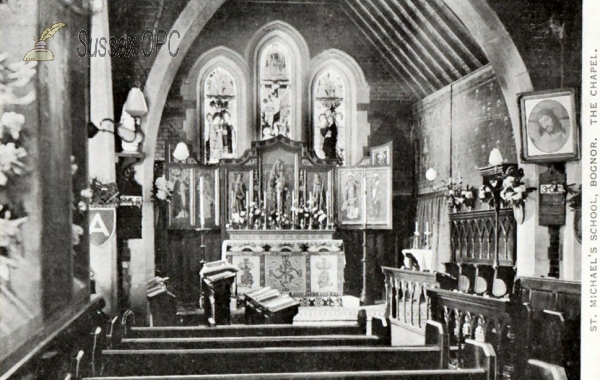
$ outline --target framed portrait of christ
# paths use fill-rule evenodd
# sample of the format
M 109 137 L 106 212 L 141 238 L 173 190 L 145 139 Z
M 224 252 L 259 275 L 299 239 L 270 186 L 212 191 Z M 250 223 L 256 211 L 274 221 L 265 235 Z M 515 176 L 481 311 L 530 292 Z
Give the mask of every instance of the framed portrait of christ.
M 578 125 L 577 127 L 574 94 L 574 90 L 569 89 L 562 90 L 540 91 L 521 94 L 519 100 L 521 119 L 522 157 L 524 161 L 540 163 L 573 160 L 579 159 L 580 155 Z

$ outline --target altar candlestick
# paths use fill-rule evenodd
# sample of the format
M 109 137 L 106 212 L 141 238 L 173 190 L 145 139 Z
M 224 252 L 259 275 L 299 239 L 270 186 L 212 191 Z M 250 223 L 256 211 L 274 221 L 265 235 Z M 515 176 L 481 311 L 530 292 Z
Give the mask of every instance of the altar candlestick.
M 327 191 L 326 196 L 326 219 L 328 224 L 330 221 L 330 196 L 329 191 Z
M 205 221 L 204 216 L 204 200 L 203 196 L 204 190 L 204 177 L 200 177 L 200 195 L 199 193 L 200 199 L 200 221 L 201 227 L 203 230 Z
M 268 217 L 268 206 L 267 208 L 268 202 L 267 191 L 264 191 L 264 210 L 265 214 L 264 223 L 264 229 L 267 229 Z

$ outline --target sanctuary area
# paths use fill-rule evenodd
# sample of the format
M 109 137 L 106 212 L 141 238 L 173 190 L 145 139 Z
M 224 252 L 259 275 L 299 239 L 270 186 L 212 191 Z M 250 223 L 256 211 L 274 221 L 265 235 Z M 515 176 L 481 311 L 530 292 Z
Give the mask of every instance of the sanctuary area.
M 582 247 L 581 76 L 582 1 L 574 0 L 145 0 L 0 0 L 0 339 L 0 378 L 5 379 L 580 379 Z

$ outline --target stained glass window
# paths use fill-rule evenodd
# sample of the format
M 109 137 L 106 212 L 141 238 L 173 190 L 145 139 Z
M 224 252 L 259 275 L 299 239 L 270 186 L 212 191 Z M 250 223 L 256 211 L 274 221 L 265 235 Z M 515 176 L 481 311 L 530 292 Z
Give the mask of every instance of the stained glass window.
M 345 101 L 345 91 L 344 82 L 340 74 L 335 69 L 331 68 L 326 70 L 316 78 L 314 89 L 313 118 L 314 132 L 313 134 L 314 138 L 313 143 L 315 152 L 319 158 L 325 158 L 329 159 L 338 158 L 344 159 L 345 153 L 345 139 L 346 131 L 345 127 L 347 112 L 347 101 Z
M 236 157 L 237 151 L 237 133 L 238 121 L 236 97 L 237 93 L 235 82 L 231 74 L 221 67 L 217 67 L 207 77 L 204 84 L 204 94 L 202 119 L 203 131 L 203 139 L 205 146 L 205 154 L 207 163 L 216 163 L 222 158 L 232 158 Z
M 292 106 L 292 79 L 291 71 L 292 63 L 290 60 L 289 50 L 283 44 L 275 42 L 266 46 L 261 53 L 259 63 L 259 80 L 260 86 L 259 95 L 260 111 L 261 139 L 268 139 L 280 135 L 292 138 L 291 134 Z

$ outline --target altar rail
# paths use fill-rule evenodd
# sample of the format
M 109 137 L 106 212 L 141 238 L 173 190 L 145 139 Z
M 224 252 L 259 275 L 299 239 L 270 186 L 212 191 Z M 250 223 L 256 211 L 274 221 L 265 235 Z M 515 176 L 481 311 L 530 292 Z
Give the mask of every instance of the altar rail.
M 386 317 L 393 321 L 396 321 L 422 331 L 424 333 L 426 321 L 431 318 L 430 300 L 426 292 L 426 288 L 435 288 L 439 287 L 435 272 L 424 272 L 408 270 L 382 266 L 382 270 L 385 276 L 386 300 Z
M 498 241 L 496 242 L 495 210 L 488 210 L 450 213 L 451 231 L 451 249 L 453 262 L 464 262 L 490 264 L 494 263 L 496 244 L 498 245 L 498 260 L 500 265 L 511 266 L 516 262 L 516 223 L 512 209 L 501 209 L 499 215 L 499 221 Z

